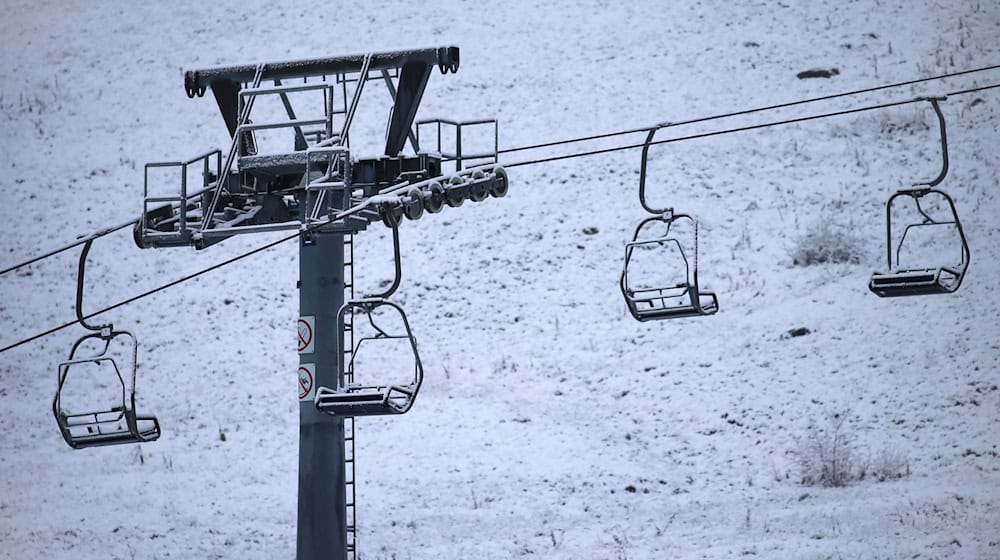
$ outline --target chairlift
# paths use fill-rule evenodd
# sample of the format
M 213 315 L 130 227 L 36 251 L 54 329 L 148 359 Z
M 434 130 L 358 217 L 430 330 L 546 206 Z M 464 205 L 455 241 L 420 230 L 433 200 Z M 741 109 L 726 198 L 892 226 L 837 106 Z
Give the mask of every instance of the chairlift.
M 405 314 L 400 306 L 387 300 L 397 289 L 401 281 L 401 261 L 397 220 L 391 225 L 393 235 L 394 281 L 385 291 L 346 303 L 338 312 L 337 335 L 343 349 L 349 332 L 347 316 L 351 316 L 350 329 L 355 330 L 355 317 L 362 314 L 375 334 L 358 339 L 352 348 L 339 353 L 338 369 L 350 382 L 341 381 L 337 388 L 319 387 L 314 400 L 318 409 L 332 415 L 347 416 L 405 414 L 412 406 L 423 380 L 423 368 L 419 356 L 416 342 Z M 412 356 L 414 365 L 413 377 L 406 382 L 394 384 L 365 384 L 353 382 L 358 354 L 375 355 L 378 348 L 391 349 L 388 343 L 405 340 Z M 392 332 L 375 319 L 378 312 L 383 310 L 398 315 L 402 329 Z M 345 360 L 345 354 L 350 354 L 350 362 Z
M 156 416 L 141 416 L 136 413 L 135 389 L 137 364 L 137 339 L 130 331 L 117 330 L 110 324 L 95 326 L 88 324 L 83 317 L 82 304 L 85 262 L 93 240 L 88 240 L 84 245 L 79 265 L 76 305 L 77 318 L 81 325 L 94 332 L 85 335 L 74 343 L 68 359 L 59 364 L 57 391 L 53 401 L 52 410 L 63 438 L 69 446 L 75 449 L 108 445 L 149 442 L 158 439 L 160 435 L 160 426 Z M 64 407 L 64 394 L 71 371 L 77 379 L 89 365 L 103 370 L 99 375 L 110 380 L 114 387 L 114 404 L 84 411 L 68 410 Z M 120 365 L 111 349 L 114 341 L 124 341 L 131 352 L 131 360 Z M 89 341 L 95 340 L 104 345 L 95 355 L 80 356 L 80 349 Z
M 868 289 L 882 297 L 888 297 L 953 293 L 958 290 L 964 278 L 970 259 L 970 250 L 953 201 L 949 195 L 938 189 L 923 188 L 917 189 L 901 190 L 892 195 L 887 203 L 887 259 L 889 272 L 872 274 Z M 904 254 L 904 246 L 908 245 L 908 235 L 916 228 L 942 227 L 949 227 L 957 232 L 961 245 L 957 261 L 954 265 L 922 267 L 908 267 L 903 265 L 901 258 Z M 908 223 L 905 227 L 898 243 L 893 248 L 892 225 L 892 213 L 894 202 L 901 198 L 912 199 L 921 218 L 920 222 Z M 936 219 L 926 212 L 921 205 L 921 201 L 933 195 L 939 196 L 947 203 L 947 207 L 950 211 L 951 219 Z
M 698 280 L 698 223 L 687 214 L 676 214 L 669 209 L 664 213 L 644 219 L 637 227 L 632 241 L 626 245 L 624 270 L 621 275 L 620 286 L 629 311 L 636 320 L 642 321 L 712 315 L 718 311 L 718 300 L 715 292 L 701 291 Z M 684 280 L 673 285 L 662 287 L 651 287 L 638 283 L 630 276 L 629 267 L 637 250 L 655 250 L 659 254 L 666 252 L 678 254 L 684 267 Z M 694 233 L 694 259 L 691 263 L 679 239 L 671 233 L 671 227 L 679 220 L 691 221 Z M 641 239 L 644 228 L 650 223 L 662 223 L 666 225 L 666 231 L 663 236 L 646 239 Z
M 375 297 L 348 302 L 338 312 L 338 334 L 343 342 L 347 314 L 364 316 L 376 334 L 359 339 L 350 352 L 350 361 L 345 363 L 345 352 L 339 353 L 339 370 L 352 377 L 359 355 L 374 355 L 390 341 L 405 340 L 412 354 L 414 366 L 412 377 L 403 383 L 375 384 L 347 383 L 335 388 L 319 387 L 315 399 L 317 408 L 331 415 L 346 416 L 405 414 L 412 406 L 423 380 L 423 369 L 418 352 L 416 342 L 405 314 L 400 306 L 381 297 Z M 384 328 L 375 318 L 376 311 L 389 310 L 399 316 L 403 329 L 392 332 Z
M 869 290 L 882 297 L 955 293 L 961 285 L 970 261 L 970 250 L 954 202 L 944 191 L 934 188 L 946 178 L 949 165 L 946 126 L 944 117 L 938 102 L 946 98 L 926 98 L 935 110 L 939 124 L 942 159 L 942 167 L 937 177 L 929 181 L 914 184 L 912 188 L 899 190 L 890 197 L 886 204 L 887 254 L 888 273 L 873 273 L 869 283 Z M 940 230 L 941 225 L 956 232 L 961 245 L 957 262 L 952 265 L 915 267 L 905 266 L 901 260 L 905 245 L 909 247 L 908 236 L 915 228 L 929 228 L 936 227 Z M 894 248 L 892 219 L 894 203 L 900 198 L 913 200 L 920 221 L 907 223 L 898 242 Z M 936 219 L 921 205 L 922 201 L 936 196 L 947 203 L 947 208 L 950 212 L 950 219 Z
M 105 332 L 92 333 L 84 336 L 74 344 L 69 359 L 59 364 L 58 387 L 53 403 L 53 412 L 63 437 L 67 444 L 76 449 L 108 445 L 149 442 L 158 439 L 161 433 L 158 419 L 154 416 L 141 416 L 136 413 L 135 386 L 137 343 L 135 336 L 129 331 L 109 329 Z M 93 364 L 107 371 L 106 363 L 117 380 L 116 406 L 85 411 L 68 411 L 64 409 L 62 398 L 71 371 L 75 372 L 83 370 L 88 364 Z M 109 351 L 113 341 L 122 338 L 127 339 L 132 355 L 131 363 L 121 365 L 129 367 L 130 375 L 123 372 L 117 361 Z M 103 342 L 103 349 L 95 355 L 79 358 L 76 353 L 83 343 L 91 338 Z

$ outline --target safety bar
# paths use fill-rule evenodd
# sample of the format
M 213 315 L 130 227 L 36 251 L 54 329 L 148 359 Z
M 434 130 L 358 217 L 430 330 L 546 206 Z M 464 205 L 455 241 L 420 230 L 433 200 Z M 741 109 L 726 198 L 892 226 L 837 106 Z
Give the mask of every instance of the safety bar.
M 964 229 L 958 217 L 957 209 L 952 198 L 942 190 L 931 188 L 920 188 L 918 189 L 902 189 L 891 195 L 886 205 L 887 253 L 887 265 L 890 272 L 900 267 L 900 254 L 907 235 L 912 228 L 939 225 L 954 225 L 959 236 L 961 257 L 958 267 L 963 270 L 968 267 L 971 255 Z M 907 224 L 899 241 L 895 248 L 895 263 L 893 259 L 892 220 L 892 204 L 899 196 L 908 196 L 914 199 L 918 212 L 926 219 L 921 223 Z M 945 221 L 932 220 L 924 211 L 920 205 L 920 199 L 931 194 L 936 194 L 945 200 L 952 215 L 952 219 Z

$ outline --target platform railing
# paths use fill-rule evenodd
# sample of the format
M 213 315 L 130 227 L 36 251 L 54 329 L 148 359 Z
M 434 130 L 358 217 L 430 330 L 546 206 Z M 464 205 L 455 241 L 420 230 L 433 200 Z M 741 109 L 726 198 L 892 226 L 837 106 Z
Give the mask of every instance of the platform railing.
M 420 139 L 422 128 L 433 128 L 435 132 L 435 152 L 440 153 L 443 159 L 455 161 L 456 165 L 456 172 L 464 169 L 464 162 L 475 160 L 477 165 L 498 162 L 498 130 L 497 119 L 481 119 L 462 121 L 458 121 L 447 119 L 435 118 L 419 120 L 416 124 L 416 134 L 417 144 L 426 150 L 427 148 Z M 478 152 L 463 152 L 463 130 L 472 127 L 490 126 L 493 128 L 493 142 L 492 151 Z M 454 151 L 446 151 L 443 146 L 442 127 L 454 127 L 455 141 Z
M 216 187 L 219 181 L 223 180 L 221 169 L 221 150 L 216 149 L 186 161 L 158 162 L 147 163 L 144 167 L 144 187 L 143 230 L 149 225 L 147 218 L 151 212 L 174 204 L 178 205 L 177 215 L 178 223 L 176 234 L 182 237 L 186 235 L 188 228 L 187 212 L 189 199 L 200 196 L 209 190 Z M 179 168 L 181 176 L 181 183 L 179 195 L 173 196 L 150 196 L 150 169 Z M 188 193 L 188 185 L 189 168 L 201 165 L 201 172 L 202 180 L 197 191 L 193 193 Z M 159 205 L 152 209 L 150 205 Z M 211 164 L 214 158 L 214 166 Z

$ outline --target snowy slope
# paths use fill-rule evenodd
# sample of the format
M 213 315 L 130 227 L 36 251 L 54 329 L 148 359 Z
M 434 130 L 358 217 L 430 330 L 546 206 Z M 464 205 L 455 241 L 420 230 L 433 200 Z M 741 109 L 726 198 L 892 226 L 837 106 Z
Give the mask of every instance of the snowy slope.
M 618 287 L 624 244 L 643 215 L 636 196 L 639 156 L 636 150 L 510 169 L 511 195 L 429 217 L 403 227 L 404 280 L 399 294 L 420 341 L 427 377 L 419 401 L 406 417 L 359 420 L 360 534 L 363 558 L 943 558 L 1000 558 L 1000 196 L 998 88 L 946 101 L 952 168 L 943 187 L 955 197 L 970 241 L 973 265 L 957 295 L 882 301 L 865 289 L 870 272 L 883 267 L 884 201 L 894 189 L 934 175 L 939 167 L 935 115 L 925 103 L 653 148 L 650 196 L 700 219 L 702 281 L 719 293 L 722 310 L 715 317 L 639 324 L 627 314 Z M 517 3 L 487 8 L 474 3 L 280 4 L 251 0 L 219 6 L 186 1 L 150 4 L 4 1 L 0 51 L 0 191 L 0 269 L 103 226 L 134 219 L 141 207 L 143 163 L 186 158 L 228 142 L 211 98 L 188 100 L 180 84 L 183 68 L 455 43 L 463 50 L 459 73 L 432 76 L 420 116 L 499 117 L 503 147 L 679 120 L 1000 63 L 1000 8 L 993 2 L 828 3 Z M 0 356 L 0 558 L 290 558 L 294 557 L 298 410 L 294 394 L 297 251 L 287 244 L 107 315 L 140 336 L 140 402 L 163 422 L 165 436 L 149 446 L 72 451 L 60 440 L 50 409 L 57 365 L 83 330 L 73 327 Z M 94 244 L 86 307 L 93 310 L 263 243 L 268 236 L 233 239 L 207 250 L 138 250 L 126 231 Z M 76 253 L 70 252 L 0 278 L 1 346 L 72 319 Z M 908 464 L 909 476 L 884 483 L 867 478 L 842 489 L 801 485 L 800 459 L 816 429 L 829 429 L 839 417 L 855 441 L 859 464 L 893 456 Z M 1000 83 L 999 71 L 671 130 L 665 138 Z M 793 267 L 791 253 L 800 237 L 822 222 L 851 232 L 863 246 L 856 263 Z M 392 275 L 387 232 L 377 227 L 360 237 L 360 285 L 374 286 Z M 383 112 L 359 115 L 357 138 L 382 139 Z M 610 145 L 603 141 L 510 155 L 509 162 Z M 837 67 L 832 79 L 798 80 L 802 69 Z M 811 334 L 790 338 L 788 330 L 805 326 Z

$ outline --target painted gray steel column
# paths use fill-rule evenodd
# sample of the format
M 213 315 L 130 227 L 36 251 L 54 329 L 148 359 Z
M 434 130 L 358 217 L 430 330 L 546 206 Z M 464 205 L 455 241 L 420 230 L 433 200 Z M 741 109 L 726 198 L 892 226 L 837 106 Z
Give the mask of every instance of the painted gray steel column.
M 347 554 L 345 466 L 344 461 L 344 424 L 342 419 L 322 413 L 316 408 L 311 395 L 300 403 L 299 477 L 298 494 L 297 560 L 346 560 Z M 337 336 L 337 314 L 344 301 L 344 240 L 342 235 L 313 234 L 311 242 L 300 238 L 300 316 L 315 316 L 314 352 L 300 355 L 300 364 L 315 364 L 312 394 L 318 386 L 337 387 L 344 374 L 338 370 L 338 354 L 341 342 Z M 308 212 L 303 196 L 300 200 L 300 212 Z

